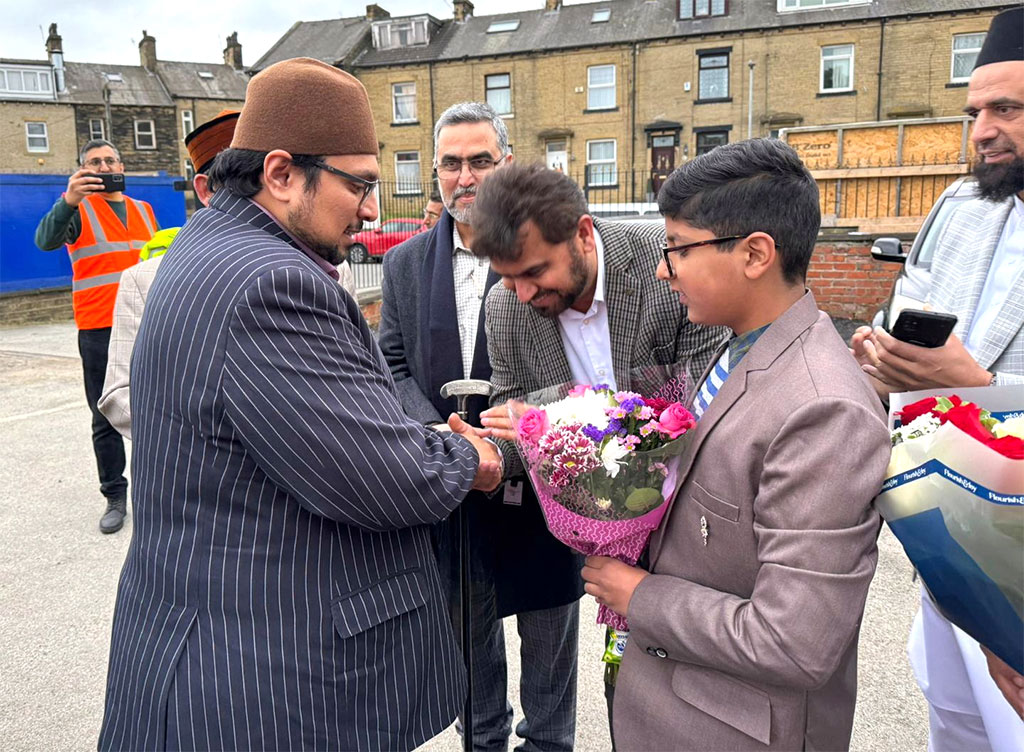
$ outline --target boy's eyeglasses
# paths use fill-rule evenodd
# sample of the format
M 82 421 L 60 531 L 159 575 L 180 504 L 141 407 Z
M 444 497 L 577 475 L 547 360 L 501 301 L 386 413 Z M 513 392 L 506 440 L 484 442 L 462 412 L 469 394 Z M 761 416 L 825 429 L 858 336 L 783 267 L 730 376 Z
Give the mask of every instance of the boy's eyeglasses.
M 674 246 L 663 246 L 662 251 L 668 273 L 670 278 L 674 278 L 675 274 L 670 254 L 675 253 L 684 253 L 691 249 L 707 245 L 717 245 L 744 239 L 749 236 L 749 233 L 744 235 L 739 235 L 720 237 Z M 782 247 L 777 244 L 776 245 L 777 250 Z
M 313 166 L 340 177 L 360 187 L 362 191 L 359 203 L 359 207 L 364 203 L 381 181 L 377 180 L 368 180 L 333 167 L 322 161 L 315 161 Z

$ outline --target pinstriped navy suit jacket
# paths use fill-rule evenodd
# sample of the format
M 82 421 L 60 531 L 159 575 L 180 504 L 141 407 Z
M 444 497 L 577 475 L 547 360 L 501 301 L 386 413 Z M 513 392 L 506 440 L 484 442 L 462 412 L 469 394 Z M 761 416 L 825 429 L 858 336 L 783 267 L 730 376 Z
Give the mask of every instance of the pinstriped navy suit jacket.
M 100 749 L 272 749 L 409 750 L 444 729 L 454 719 L 465 692 L 464 668 L 446 614 L 427 526 L 448 516 L 471 487 L 479 459 L 463 437 L 433 432 L 404 416 L 388 369 L 354 301 L 291 242 L 281 228 L 254 204 L 223 191 L 181 231 L 152 288 L 131 361 L 135 531 L 118 588 Z

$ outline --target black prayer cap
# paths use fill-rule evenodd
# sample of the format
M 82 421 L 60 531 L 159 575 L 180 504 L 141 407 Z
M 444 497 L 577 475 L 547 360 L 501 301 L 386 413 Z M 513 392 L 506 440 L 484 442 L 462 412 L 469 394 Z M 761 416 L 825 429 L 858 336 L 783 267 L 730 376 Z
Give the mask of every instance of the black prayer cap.
M 1024 6 L 1020 6 L 1001 13 L 994 17 L 975 63 L 975 69 L 984 65 L 1001 62 L 1024 60 Z

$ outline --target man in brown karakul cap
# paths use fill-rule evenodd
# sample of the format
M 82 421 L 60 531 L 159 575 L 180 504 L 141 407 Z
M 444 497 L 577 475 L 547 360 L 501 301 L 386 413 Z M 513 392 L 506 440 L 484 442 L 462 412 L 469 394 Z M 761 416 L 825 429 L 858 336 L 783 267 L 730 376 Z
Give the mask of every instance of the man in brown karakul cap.
M 252 79 L 230 148 L 217 155 L 209 176 L 219 186 L 208 207 L 196 213 L 177 236 L 150 291 L 131 361 L 134 500 L 133 539 L 118 587 L 100 749 L 259 749 L 408 750 L 418 746 L 453 722 L 466 690 L 465 674 L 445 608 L 428 526 L 449 516 L 471 489 L 492 490 L 501 478 L 497 450 L 453 417 L 450 432 L 428 428 L 406 417 L 384 360 L 355 302 L 334 280 L 334 263 L 364 221 L 376 218 L 377 142 L 366 92 L 354 77 L 316 60 L 296 59 L 275 64 Z

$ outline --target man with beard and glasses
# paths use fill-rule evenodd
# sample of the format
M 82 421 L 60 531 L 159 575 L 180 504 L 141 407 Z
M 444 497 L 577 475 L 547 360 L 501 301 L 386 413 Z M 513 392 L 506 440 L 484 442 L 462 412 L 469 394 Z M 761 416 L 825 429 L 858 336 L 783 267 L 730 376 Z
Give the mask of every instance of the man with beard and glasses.
M 582 594 L 579 559 L 548 533 L 534 496 L 521 483 L 492 497 L 471 493 L 463 507 L 471 541 L 470 596 L 473 655 L 473 745 L 476 750 L 506 750 L 514 711 L 508 700 L 506 652 L 501 618 L 515 614 L 521 640 L 521 701 L 524 720 L 515 728 L 526 750 L 571 750 L 574 742 L 579 598 Z M 508 169 L 511 160 L 505 123 L 486 103 L 466 102 L 450 106 L 435 123 L 435 167 L 444 208 L 434 226 L 389 251 L 384 257 L 379 341 L 407 414 L 426 425 L 438 424 L 453 410 L 455 401 L 442 399 L 439 390 L 445 382 L 465 378 L 491 378 L 483 308 L 486 293 L 498 278 L 489 272 L 487 260 L 475 257 L 475 201 L 478 187 Z M 461 591 L 459 579 L 458 519 L 453 516 L 433 530 L 442 576 L 448 585 L 450 616 L 455 625 L 461 622 Z M 477 423 L 487 399 L 475 396 L 469 403 L 469 421 Z
M 442 434 L 405 416 L 386 364 L 356 303 L 337 283 L 335 265 L 361 223 L 377 217 L 378 143 L 366 90 L 353 76 L 316 60 L 300 57 L 272 65 L 251 80 L 230 148 L 218 154 L 209 174 L 219 189 L 180 231 L 153 282 L 131 360 L 134 531 L 118 587 L 99 749 L 245 749 L 402 750 L 415 748 L 451 724 L 466 692 L 465 674 L 446 609 L 429 527 L 450 515 L 471 489 L 493 490 L 501 479 L 497 449 L 461 424 Z
M 1007 10 L 994 18 L 970 79 L 965 110 L 975 121 L 971 136 L 979 160 L 974 167 L 980 197 L 956 208 L 939 238 L 931 268 L 932 278 L 928 301 L 933 309 L 958 315 L 957 327 L 944 346 L 931 349 L 900 342 L 881 329 L 860 328 L 852 339 L 852 350 L 880 394 L 932 388 L 1024 384 L 1024 98 L 1024 7 Z M 908 645 L 916 676 L 930 706 L 930 750 L 1024 750 L 1024 678 L 938 614 L 925 593 Z
M 480 188 L 474 211 L 475 254 L 489 260 L 492 269 L 503 281 L 488 294 L 485 317 L 494 391 L 491 408 L 482 414 L 482 423 L 503 446 L 506 478 L 521 476 L 524 470 L 513 441 L 515 435 L 504 404 L 543 389 L 568 383 L 610 385 L 613 389 L 630 390 L 632 372 L 647 366 L 679 364 L 692 375 L 700 376 L 727 333 L 725 327 L 706 327 L 690 323 L 680 297 L 652 274 L 662 257 L 666 231 L 662 222 L 620 223 L 591 218 L 582 190 L 567 176 L 536 164 L 505 167 Z M 604 677 L 610 717 L 617 666 L 610 663 Z M 588 655 L 600 655 L 604 646 L 590 645 Z

